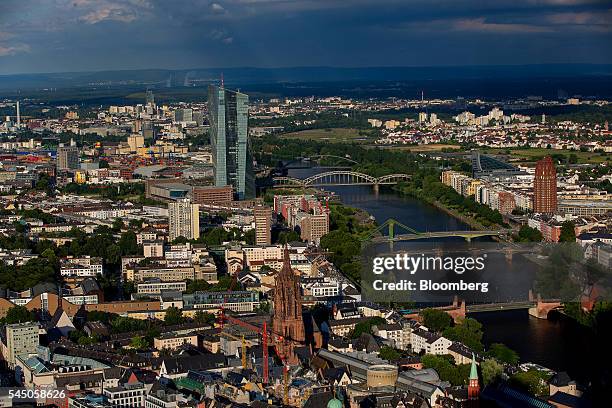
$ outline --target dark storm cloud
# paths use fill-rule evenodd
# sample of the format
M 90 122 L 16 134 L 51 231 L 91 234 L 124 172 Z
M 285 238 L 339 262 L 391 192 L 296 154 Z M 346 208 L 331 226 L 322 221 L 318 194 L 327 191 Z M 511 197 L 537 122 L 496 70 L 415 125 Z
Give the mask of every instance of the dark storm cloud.
M 0 73 L 94 70 L 141 68 L 179 68 L 225 66 L 306 66 L 311 65 L 356 66 L 501 64 L 555 63 L 560 62 L 611 63 L 610 42 L 612 38 L 612 2 L 597 0 L 499 0 L 491 2 L 476 0 L 220 0 L 2 0 L 0 4 Z

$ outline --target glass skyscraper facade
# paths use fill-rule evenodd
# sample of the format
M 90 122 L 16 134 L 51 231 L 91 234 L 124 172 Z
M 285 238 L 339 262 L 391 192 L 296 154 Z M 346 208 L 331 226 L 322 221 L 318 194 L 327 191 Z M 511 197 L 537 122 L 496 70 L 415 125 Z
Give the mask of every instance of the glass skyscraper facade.
M 232 185 L 238 200 L 255 198 L 255 181 L 251 148 L 248 136 L 248 95 L 239 92 L 227 90 L 220 86 L 210 85 L 208 95 L 208 105 L 210 129 L 210 134 L 215 172 L 215 185 L 219 187 L 228 185 Z

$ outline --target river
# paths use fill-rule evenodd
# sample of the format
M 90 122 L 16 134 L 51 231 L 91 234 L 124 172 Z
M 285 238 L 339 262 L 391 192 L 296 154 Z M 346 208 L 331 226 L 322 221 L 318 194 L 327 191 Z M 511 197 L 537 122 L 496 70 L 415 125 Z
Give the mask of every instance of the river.
M 517 352 L 523 362 L 536 363 L 556 371 L 567 371 L 570 377 L 584 384 L 597 379 L 592 377 L 601 369 L 605 370 L 595 350 L 600 349 L 593 344 L 594 334 L 588 329 L 558 313 L 552 313 L 547 320 L 530 317 L 527 310 L 515 310 L 511 311 L 476 313 L 471 315 L 483 324 L 485 346 L 495 343 L 503 343 Z M 379 224 L 391 217 L 419 231 L 468 230 L 470 227 L 433 206 L 412 198 L 403 196 L 389 189 L 382 188 L 377 195 L 370 186 L 348 186 L 342 187 L 324 188 L 339 195 L 343 204 L 362 209 L 374 216 Z M 301 178 L 316 174 L 318 170 L 314 169 L 294 169 L 289 172 L 290 176 Z

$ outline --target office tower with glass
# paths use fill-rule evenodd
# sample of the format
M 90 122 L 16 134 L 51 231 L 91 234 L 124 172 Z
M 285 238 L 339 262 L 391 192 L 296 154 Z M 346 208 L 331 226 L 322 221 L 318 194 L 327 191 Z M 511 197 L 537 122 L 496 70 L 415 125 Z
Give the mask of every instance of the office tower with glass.
M 210 85 L 208 95 L 208 105 L 210 129 L 210 136 L 214 165 L 215 185 L 219 187 L 229 185 L 233 187 L 236 196 L 239 200 L 255 198 L 255 181 L 250 143 L 248 137 L 248 95 L 235 91 L 228 90 L 221 86 Z

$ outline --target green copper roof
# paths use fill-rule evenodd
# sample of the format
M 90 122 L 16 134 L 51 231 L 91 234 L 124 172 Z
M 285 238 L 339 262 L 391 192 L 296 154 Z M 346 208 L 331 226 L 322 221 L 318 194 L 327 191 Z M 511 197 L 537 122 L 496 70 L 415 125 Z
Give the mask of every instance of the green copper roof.
M 470 374 L 469 379 L 478 379 L 477 369 L 476 365 L 475 356 L 473 352 L 472 354 L 472 358 Z
M 338 399 L 334 398 L 330 400 L 327 405 L 327 408 L 342 408 L 343 406 L 342 402 Z

